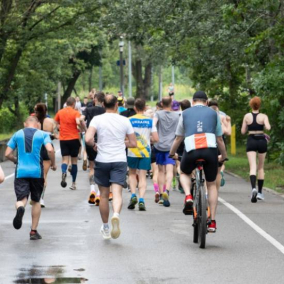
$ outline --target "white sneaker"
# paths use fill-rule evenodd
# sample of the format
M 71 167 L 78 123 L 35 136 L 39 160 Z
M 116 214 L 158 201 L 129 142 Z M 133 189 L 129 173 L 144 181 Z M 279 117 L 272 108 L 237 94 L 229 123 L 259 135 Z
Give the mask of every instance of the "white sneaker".
M 41 198 L 40 200 L 40 204 L 42 208 L 46 208 L 45 207 L 44 199 Z
M 251 201 L 252 203 L 256 203 L 257 201 L 257 193 L 258 193 L 256 189 L 257 188 L 253 188 L 251 194 Z
M 257 199 L 260 200 L 264 200 L 264 195 L 261 193 L 257 193 Z
M 117 239 L 120 235 L 121 231 L 120 230 L 120 221 L 119 217 L 115 216 L 114 215 L 111 219 L 112 227 L 111 233 L 111 237 L 114 239 Z
M 102 225 L 100 231 L 104 239 L 111 239 L 111 234 L 110 236 L 109 228 L 104 228 L 104 225 Z

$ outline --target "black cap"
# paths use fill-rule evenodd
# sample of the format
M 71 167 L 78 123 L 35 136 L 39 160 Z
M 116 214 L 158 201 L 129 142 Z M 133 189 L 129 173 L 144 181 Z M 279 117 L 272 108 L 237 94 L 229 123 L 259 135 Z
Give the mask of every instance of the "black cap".
M 208 98 L 205 92 L 203 91 L 197 91 L 193 96 L 193 100 L 198 99 L 204 100 L 208 100 Z

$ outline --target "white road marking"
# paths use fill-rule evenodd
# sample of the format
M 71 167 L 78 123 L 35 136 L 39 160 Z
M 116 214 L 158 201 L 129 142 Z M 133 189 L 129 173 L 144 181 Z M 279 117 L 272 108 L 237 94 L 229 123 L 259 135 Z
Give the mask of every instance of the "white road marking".
M 219 197 L 218 199 L 219 201 L 220 202 L 231 210 L 238 216 L 246 223 L 258 233 L 268 241 L 274 246 L 283 254 L 284 254 L 284 246 L 271 236 L 262 229 L 257 225 L 250 219 L 234 206 L 227 202 L 223 199 Z
M 5 176 L 5 180 L 9 179 L 13 177 L 14 177 L 15 174 L 13 174 L 15 173 L 11 174 L 6 177 Z

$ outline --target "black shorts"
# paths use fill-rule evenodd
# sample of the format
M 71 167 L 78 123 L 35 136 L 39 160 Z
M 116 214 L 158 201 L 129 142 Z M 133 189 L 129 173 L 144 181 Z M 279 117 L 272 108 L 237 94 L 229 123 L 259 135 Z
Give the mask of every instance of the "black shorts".
M 250 134 L 247 139 L 247 143 L 246 152 L 251 152 L 251 151 L 260 153 L 261 154 L 266 153 L 267 151 L 267 140 L 266 140 L 264 135 L 262 134 L 256 135 Z
M 93 147 L 90 146 L 86 144 L 86 148 L 87 156 L 89 161 L 94 161 L 96 159 L 97 153 L 98 152 L 94 151 Z
M 199 159 L 204 159 L 203 165 L 206 181 L 211 182 L 215 181 L 216 179 L 217 174 L 218 170 L 218 152 L 217 148 L 209 148 L 207 149 L 200 149 L 188 152 L 188 154 L 185 150 L 184 153 L 182 157 L 180 168 L 183 173 L 187 174 L 191 174 L 192 172 L 196 167 L 196 161 Z
M 156 163 L 156 156 L 154 146 L 152 146 L 151 149 L 151 164 Z
M 42 156 L 43 161 L 50 161 L 50 159 L 48 155 L 47 151 L 44 145 L 43 145 L 41 149 L 41 158 Z M 53 144 L 51 144 L 53 147 L 54 148 Z
M 39 202 L 43 191 L 44 185 L 44 178 L 15 178 L 14 182 L 14 186 L 17 199 L 17 201 L 20 201 L 26 197 L 28 198 L 29 194 L 31 194 L 31 200 L 35 202 Z
M 95 181 L 99 186 L 108 187 L 113 183 L 118 184 L 122 186 L 124 186 L 126 180 L 127 166 L 127 162 L 118 162 L 108 163 L 96 162 L 95 165 Z
M 79 150 L 81 146 L 79 139 L 75 139 L 73 140 L 61 140 L 60 143 L 61 153 L 62 157 L 66 156 L 77 157 L 79 153 Z

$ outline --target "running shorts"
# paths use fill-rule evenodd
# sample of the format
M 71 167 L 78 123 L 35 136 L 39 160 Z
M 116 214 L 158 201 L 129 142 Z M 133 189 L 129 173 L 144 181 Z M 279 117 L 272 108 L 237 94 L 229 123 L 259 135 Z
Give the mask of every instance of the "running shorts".
M 151 158 L 147 158 L 133 157 L 127 157 L 127 159 L 128 167 L 132 169 L 145 170 L 147 171 L 151 169 Z
M 196 161 L 199 159 L 204 159 L 203 165 L 206 181 L 211 182 L 215 181 L 216 179 L 217 174 L 218 170 L 218 152 L 217 148 L 209 148 L 205 149 L 199 149 L 188 152 L 184 151 L 184 153 L 182 157 L 180 168 L 183 173 L 187 174 L 191 174 L 192 172 L 196 167 Z
M 247 139 L 246 153 L 247 152 L 252 152 L 250 151 L 257 152 L 260 154 L 266 153 L 267 151 L 267 140 L 266 140 L 264 135 L 262 134 L 254 135 L 256 134 L 250 134 Z
M 48 155 L 47 151 L 44 145 L 43 145 L 41 149 L 41 158 L 42 156 L 43 161 L 50 161 L 50 159 Z M 54 148 L 53 144 L 51 144 L 53 147 Z
M 175 160 L 174 160 L 171 158 L 169 158 L 169 151 L 166 152 L 157 150 L 158 149 L 154 148 L 156 156 L 156 161 L 157 165 L 166 165 L 170 164 L 175 165 Z
M 93 147 L 90 146 L 86 144 L 86 148 L 87 156 L 89 161 L 94 161 L 96 159 L 97 153 L 98 152 L 94 151 Z
M 60 140 L 60 144 L 61 152 L 62 157 L 66 156 L 77 157 L 79 153 L 79 151 L 81 144 L 78 138 L 73 140 Z
M 95 161 L 95 181 L 99 186 L 108 187 L 113 183 L 116 184 L 123 186 L 125 185 L 127 169 L 127 163 L 125 162 L 121 162 L 105 163 Z
M 14 186 L 17 199 L 17 201 L 20 201 L 26 197 L 28 198 L 29 194 L 31 194 L 31 200 L 35 202 L 39 202 L 43 191 L 44 185 L 44 178 L 15 178 L 14 182 Z

